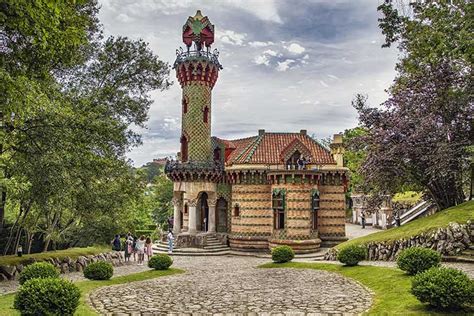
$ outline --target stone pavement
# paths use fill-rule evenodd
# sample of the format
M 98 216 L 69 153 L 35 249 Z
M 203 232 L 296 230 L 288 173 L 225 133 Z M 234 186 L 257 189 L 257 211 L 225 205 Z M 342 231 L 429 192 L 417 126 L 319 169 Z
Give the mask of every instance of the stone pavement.
M 382 229 L 378 229 L 371 226 L 366 226 L 363 230 L 361 226 L 361 225 L 354 224 L 350 223 L 346 223 L 345 227 L 346 231 L 346 236 L 350 239 L 356 238 L 372 234 L 374 233 L 383 231 Z
M 168 313 L 250 313 L 267 314 L 271 313 L 298 314 L 308 313 L 331 314 L 358 314 L 368 309 L 371 304 L 371 295 L 368 290 L 356 282 L 331 272 L 312 270 L 280 269 L 257 269 L 258 265 L 268 262 L 268 259 L 244 257 L 175 257 L 174 267 L 181 268 L 188 271 L 184 274 L 174 275 L 145 281 L 100 288 L 89 295 L 89 302 L 100 314 L 115 315 L 156 315 Z

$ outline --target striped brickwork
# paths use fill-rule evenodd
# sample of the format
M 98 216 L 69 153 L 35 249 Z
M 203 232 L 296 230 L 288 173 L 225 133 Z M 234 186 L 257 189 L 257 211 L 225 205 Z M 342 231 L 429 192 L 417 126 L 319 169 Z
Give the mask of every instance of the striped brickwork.
M 328 237 L 345 237 L 345 202 L 344 185 L 328 185 L 326 186 L 320 186 L 319 190 L 320 192 L 320 209 L 318 230 L 321 238 Z
M 232 218 L 231 223 L 232 235 L 237 236 L 270 236 L 272 231 L 273 219 L 271 204 L 271 186 L 267 184 L 254 185 L 253 183 L 248 185 L 232 185 Z M 236 205 L 238 203 L 240 212 L 239 216 L 235 216 L 234 210 Z
M 211 87 L 198 82 L 194 82 L 187 85 L 183 86 L 183 98 L 187 103 L 187 112 L 182 114 L 182 133 L 188 140 L 188 161 L 208 161 L 212 159 L 211 136 Z M 207 124 L 204 120 L 204 111 L 207 106 L 208 110 L 208 117 Z

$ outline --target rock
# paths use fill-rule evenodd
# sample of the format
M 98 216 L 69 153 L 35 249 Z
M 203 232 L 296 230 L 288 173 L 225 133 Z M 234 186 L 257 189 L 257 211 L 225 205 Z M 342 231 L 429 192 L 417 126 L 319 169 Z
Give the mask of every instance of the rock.
M 21 264 L 17 264 L 16 267 L 17 273 L 21 273 L 21 271 L 22 271 L 24 267 L 23 264 L 19 263 Z
M 60 269 L 61 273 L 68 273 L 69 271 L 69 267 L 67 263 L 64 263 L 60 264 Z
M 0 266 L 0 272 L 4 275 L 10 280 L 14 279 L 16 274 L 16 267 L 14 266 Z
M 75 270 L 78 272 L 82 272 L 83 270 L 83 265 L 82 265 L 78 262 L 76 262 L 75 265 Z
M 0 282 L 7 281 L 8 281 L 8 277 L 2 273 L 0 273 Z

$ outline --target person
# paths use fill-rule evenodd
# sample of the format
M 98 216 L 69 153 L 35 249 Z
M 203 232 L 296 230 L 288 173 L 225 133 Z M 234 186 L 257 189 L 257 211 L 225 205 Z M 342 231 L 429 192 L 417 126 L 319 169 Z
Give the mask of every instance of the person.
M 152 241 L 150 237 L 148 237 L 146 238 L 145 247 L 145 253 L 147 257 L 147 260 L 148 262 L 153 254 L 152 245 Z
M 365 212 L 362 212 L 361 215 L 361 221 L 362 229 L 365 229 L 365 219 L 366 221 L 365 216 Z
M 306 167 L 307 161 L 305 157 L 302 157 L 302 169 L 305 170 L 306 170 Z
M 133 238 L 130 236 L 129 235 L 125 241 L 124 245 L 125 259 L 126 263 L 128 261 L 129 263 L 130 259 L 130 258 L 133 252 L 133 247 L 132 249 L 133 243 Z
M 205 226 L 203 227 L 205 232 L 207 232 L 207 218 L 204 218 L 203 222 L 205 223 L 203 225 Z
M 132 253 L 134 260 L 134 262 L 136 262 L 136 258 L 137 250 L 136 246 L 137 238 L 132 236 L 129 237 L 131 237 L 132 245 Z
M 397 211 L 395 215 L 395 218 L 396 226 L 399 227 L 401 226 L 401 221 L 399 211 Z
M 172 254 L 173 248 L 174 235 L 173 234 L 171 230 L 170 230 L 167 236 L 168 242 L 168 254 Z
M 302 161 L 301 157 L 299 157 L 296 162 L 297 164 L 297 168 L 298 170 L 302 170 L 303 168 L 303 159 Z
M 142 235 L 136 242 L 136 251 L 138 255 L 138 265 L 143 265 L 144 260 L 145 246 L 145 237 Z
M 121 246 L 120 235 L 116 234 L 118 235 L 115 235 L 115 237 L 111 242 L 112 246 L 112 250 L 116 251 L 120 251 L 121 250 Z

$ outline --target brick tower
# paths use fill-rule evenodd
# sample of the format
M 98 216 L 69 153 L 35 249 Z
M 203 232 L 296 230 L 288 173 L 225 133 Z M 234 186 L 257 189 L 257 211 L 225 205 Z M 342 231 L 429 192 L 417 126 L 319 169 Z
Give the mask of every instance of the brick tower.
M 186 23 L 183 27 L 183 41 L 186 46 L 186 51 L 180 48 L 177 52 L 177 58 L 174 64 L 174 68 L 176 71 L 177 78 L 182 88 L 182 129 L 180 141 L 181 145 L 180 158 L 181 162 L 207 162 L 212 161 L 211 126 L 211 98 L 212 90 L 217 80 L 219 70 L 223 69 L 218 60 L 218 51 L 211 52 L 211 45 L 214 41 L 214 25 L 210 23 L 208 17 L 203 17 L 199 9 L 194 17 L 189 17 Z

